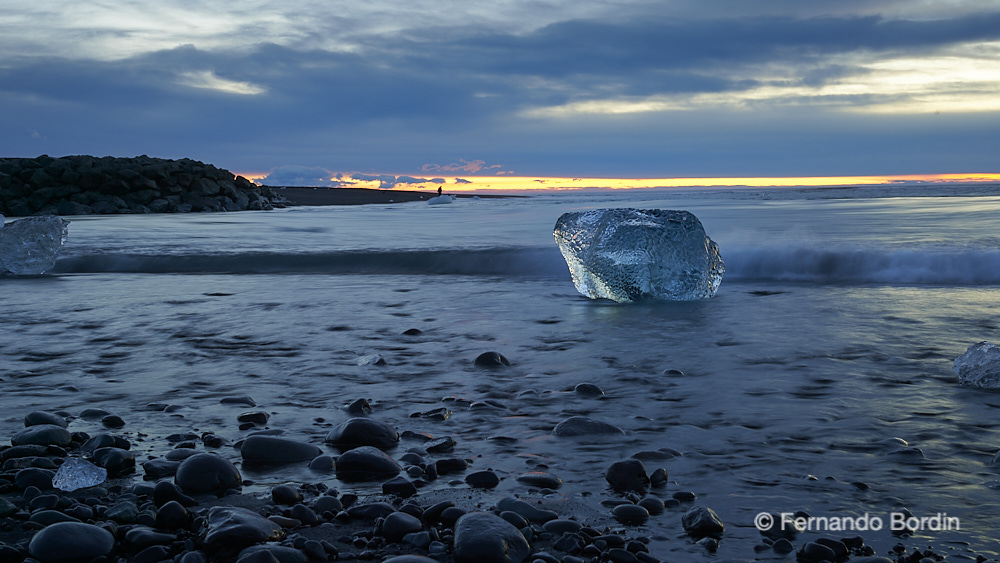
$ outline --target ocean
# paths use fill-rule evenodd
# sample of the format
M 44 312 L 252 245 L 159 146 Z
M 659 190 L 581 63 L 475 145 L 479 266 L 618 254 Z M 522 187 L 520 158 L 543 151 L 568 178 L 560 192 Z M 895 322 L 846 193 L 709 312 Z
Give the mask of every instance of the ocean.
M 899 543 L 956 557 L 999 556 L 1000 469 L 990 464 L 1000 445 L 1000 394 L 959 386 L 951 363 L 973 343 L 1000 338 L 1000 185 L 568 192 L 507 199 L 461 199 L 450 205 L 403 204 L 336 207 L 295 207 L 267 212 L 72 217 L 63 254 L 50 276 L 0 280 L 0 376 L 3 431 L 13 436 L 31 410 L 61 411 L 75 417 L 85 408 L 99 407 L 120 415 L 141 461 L 172 449 L 169 434 L 212 431 L 232 444 L 257 429 L 240 430 L 236 416 L 246 410 L 266 410 L 269 430 L 320 445 L 332 426 L 349 417 L 343 407 L 362 397 L 373 405 L 372 416 L 405 430 L 455 438 L 454 456 L 472 459 L 471 470 L 492 469 L 503 478 L 491 496 L 550 494 L 606 516 L 618 496 L 603 479 L 608 465 L 643 451 L 647 470 L 666 468 L 670 484 L 650 494 L 694 493 L 697 499 L 653 517 L 631 532 L 650 538 L 650 551 L 659 558 L 777 558 L 773 551 L 754 552 L 762 539 L 754 524 L 757 514 L 805 512 L 814 517 L 882 519 L 884 529 L 855 531 L 806 530 L 792 543 L 860 535 L 881 555 Z M 695 302 L 618 304 L 579 296 L 551 234 L 561 213 L 605 207 L 678 209 L 693 212 L 719 247 L 727 271 L 715 298 Z M 377 493 L 380 484 L 341 483 L 333 476 L 298 465 L 264 470 L 241 467 L 249 494 L 263 494 L 279 482 L 325 483 L 343 492 Z M 683 512 L 696 504 L 712 508 L 727 526 L 715 556 L 686 536 L 680 522 Z M 551 429 L 576 414 L 600 419 L 624 428 L 626 435 L 612 438 L 556 438 Z M 960 527 L 923 525 L 902 536 L 889 528 L 896 514 L 951 517 Z M 547 471 L 564 481 L 554 492 L 533 492 L 515 477 L 527 471 Z M 472 361 L 487 350 L 500 352 L 512 366 L 485 372 Z M 462 474 L 443 477 L 421 490 L 464 491 Z M 220 404 L 220 398 L 251 395 L 258 409 Z M 600 398 L 573 392 L 577 383 L 594 383 L 605 392 Z M 97 433 L 100 423 L 74 418 L 69 429 Z M 226 445 L 218 451 L 240 465 L 239 451 Z M 403 438 L 394 457 L 421 443 Z

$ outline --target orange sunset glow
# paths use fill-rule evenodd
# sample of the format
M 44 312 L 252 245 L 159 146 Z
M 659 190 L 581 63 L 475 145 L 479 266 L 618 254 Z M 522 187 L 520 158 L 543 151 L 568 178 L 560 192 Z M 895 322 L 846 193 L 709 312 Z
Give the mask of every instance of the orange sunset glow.
M 820 187 L 907 184 L 987 183 L 1000 182 L 1000 173 L 967 173 L 960 174 L 889 175 L 794 177 L 743 177 L 659 178 L 577 178 L 510 176 L 482 176 L 444 177 L 445 184 L 431 182 L 398 184 L 392 189 L 405 190 L 436 189 L 440 185 L 446 192 L 493 192 L 498 193 L 517 192 L 564 191 L 594 189 L 613 190 L 693 187 Z M 380 181 L 348 180 L 344 178 L 342 187 L 368 188 L 375 189 L 380 187 Z M 250 180 L 258 181 L 265 179 L 267 174 L 242 174 Z

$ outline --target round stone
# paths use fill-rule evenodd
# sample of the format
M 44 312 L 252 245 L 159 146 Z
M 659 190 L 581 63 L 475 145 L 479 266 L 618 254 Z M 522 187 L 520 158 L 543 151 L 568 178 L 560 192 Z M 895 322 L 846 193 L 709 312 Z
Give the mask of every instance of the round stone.
M 634 504 L 622 504 L 612 508 L 612 514 L 616 519 L 624 524 L 633 525 L 643 524 L 648 519 L 650 515 L 647 509 L 642 506 Z
M 702 538 L 706 537 L 717 538 L 721 536 L 724 531 L 724 526 L 721 520 L 718 516 L 711 508 L 698 506 L 691 509 L 682 516 L 682 525 L 685 531 L 694 538 Z
M 398 463 L 380 449 L 370 446 L 361 446 L 348 451 L 343 454 L 337 459 L 336 468 L 337 478 L 346 481 L 362 481 L 387 479 L 398 475 L 401 469 Z
M 492 489 L 499 485 L 500 479 L 495 472 L 488 470 L 484 470 L 480 471 L 474 472 L 466 476 L 465 481 L 470 487 Z
M 189 518 L 189 514 L 186 508 L 177 501 L 173 500 L 164 504 L 158 509 L 156 517 L 156 527 L 169 530 L 177 529 L 186 525 Z
M 322 449 L 312 444 L 272 436 L 254 435 L 245 439 L 240 450 L 244 462 L 262 464 L 284 464 L 310 461 L 322 454 Z
M 599 397 L 605 395 L 604 391 L 597 385 L 589 383 L 581 383 L 574 386 L 574 391 L 579 395 L 587 397 Z
M 494 351 L 481 353 L 474 361 L 474 365 L 478 367 L 491 368 L 497 368 L 509 366 L 511 365 L 508 359 L 499 353 Z
M 397 511 L 388 515 L 383 522 L 382 533 L 385 538 L 390 542 L 397 542 L 401 541 L 404 535 L 421 531 L 423 526 L 420 520 L 412 515 L 402 512 Z
M 72 442 L 72 434 L 65 428 L 55 424 L 38 424 L 27 427 L 16 434 L 11 441 L 13 446 L 26 445 L 53 445 L 62 447 L 67 446 Z
M 211 548 L 240 548 L 268 541 L 275 541 L 283 538 L 284 533 L 277 524 L 250 510 L 244 508 L 219 506 L 209 509 L 207 520 L 207 531 L 205 535 L 205 543 Z
M 342 449 L 349 449 L 361 446 L 370 446 L 384 450 L 390 449 L 398 443 L 399 435 L 395 428 L 387 423 L 369 418 L 355 417 L 342 422 L 327 435 L 326 442 Z
M 620 428 L 607 422 L 587 417 L 578 416 L 573 416 L 559 423 L 553 430 L 553 434 L 558 437 L 573 437 L 607 435 L 622 435 L 626 433 Z
M 553 489 L 559 488 L 563 483 L 562 479 L 556 476 L 546 472 L 527 472 L 519 475 L 516 479 L 519 482 L 534 487 Z
M 613 463 L 607 470 L 605 475 L 606 479 L 616 491 L 642 491 L 648 486 L 650 481 L 646 473 L 645 467 L 641 461 L 636 459 L 628 459 Z
M 205 493 L 222 492 L 228 489 L 240 488 L 242 481 L 241 475 L 235 466 L 227 460 L 217 455 L 206 453 L 201 453 L 187 458 L 180 465 L 175 476 L 175 483 L 185 491 L 193 493 Z
M 29 543 L 28 550 L 32 557 L 44 563 L 85 562 L 98 557 L 108 555 L 114 547 L 114 537 L 109 531 L 94 525 L 72 522 L 63 522 L 49 525 L 34 535 Z
M 27 427 L 44 424 L 59 426 L 65 428 L 68 426 L 68 422 L 61 416 L 57 414 L 43 411 L 34 411 L 25 416 L 24 421 L 25 428 Z
M 290 485 L 285 484 L 276 486 L 271 489 L 271 493 L 272 499 L 275 504 L 292 506 L 302 501 L 302 497 L 298 489 Z
M 531 552 L 529 545 L 520 531 L 507 521 L 491 513 L 481 512 L 471 512 L 460 517 L 455 526 L 453 557 L 455 563 L 522 563 L 528 558 Z

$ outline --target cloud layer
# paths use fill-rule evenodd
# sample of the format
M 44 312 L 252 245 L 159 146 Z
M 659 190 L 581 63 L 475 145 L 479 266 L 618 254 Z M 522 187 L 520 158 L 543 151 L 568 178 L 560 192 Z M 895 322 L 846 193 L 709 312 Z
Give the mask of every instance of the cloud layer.
M 233 6 L 214 0 L 196 7 L 167 0 L 155 6 L 120 0 L 99 9 L 72 2 L 8 7 L 0 17 L 0 153 L 6 156 L 83 153 L 197 158 L 236 170 L 276 170 L 271 174 L 324 174 L 333 186 L 333 171 L 394 177 L 385 184 L 433 182 L 418 175 L 486 174 L 631 176 L 872 174 L 988 171 L 994 167 L 1000 112 L 1000 11 L 992 3 L 899 1 L 794 2 L 790 0 L 693 2 L 520 2 L 470 9 L 466 3 L 448 2 L 282 3 L 258 0 Z

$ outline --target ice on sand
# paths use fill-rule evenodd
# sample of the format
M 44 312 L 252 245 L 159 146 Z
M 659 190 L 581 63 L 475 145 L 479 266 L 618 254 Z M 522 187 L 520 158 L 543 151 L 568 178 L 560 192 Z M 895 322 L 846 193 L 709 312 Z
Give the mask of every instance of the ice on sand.
M 991 389 L 1000 388 L 1000 348 L 987 341 L 983 341 L 969 347 L 965 353 L 954 360 L 953 369 L 957 375 L 961 384 L 977 387 Z
M 98 485 L 104 482 L 107 478 L 107 470 L 80 458 L 69 456 L 56 472 L 52 482 L 54 487 L 67 492 Z
M 725 266 L 715 242 L 708 237 L 697 217 L 686 211 L 620 208 L 565 213 L 556 222 L 554 236 L 565 259 L 577 290 L 590 298 L 605 298 L 620 302 L 632 302 L 647 299 L 685 301 L 709 298 L 715 295 L 723 277 Z
M 0 275 L 7 273 L 15 275 L 40 275 L 51 269 L 54 265 L 61 248 L 67 237 L 69 222 L 57 216 L 39 216 L 26 218 L 4 225 L 0 229 Z M 0 225 L 2 225 L 2 216 L 0 216 Z

